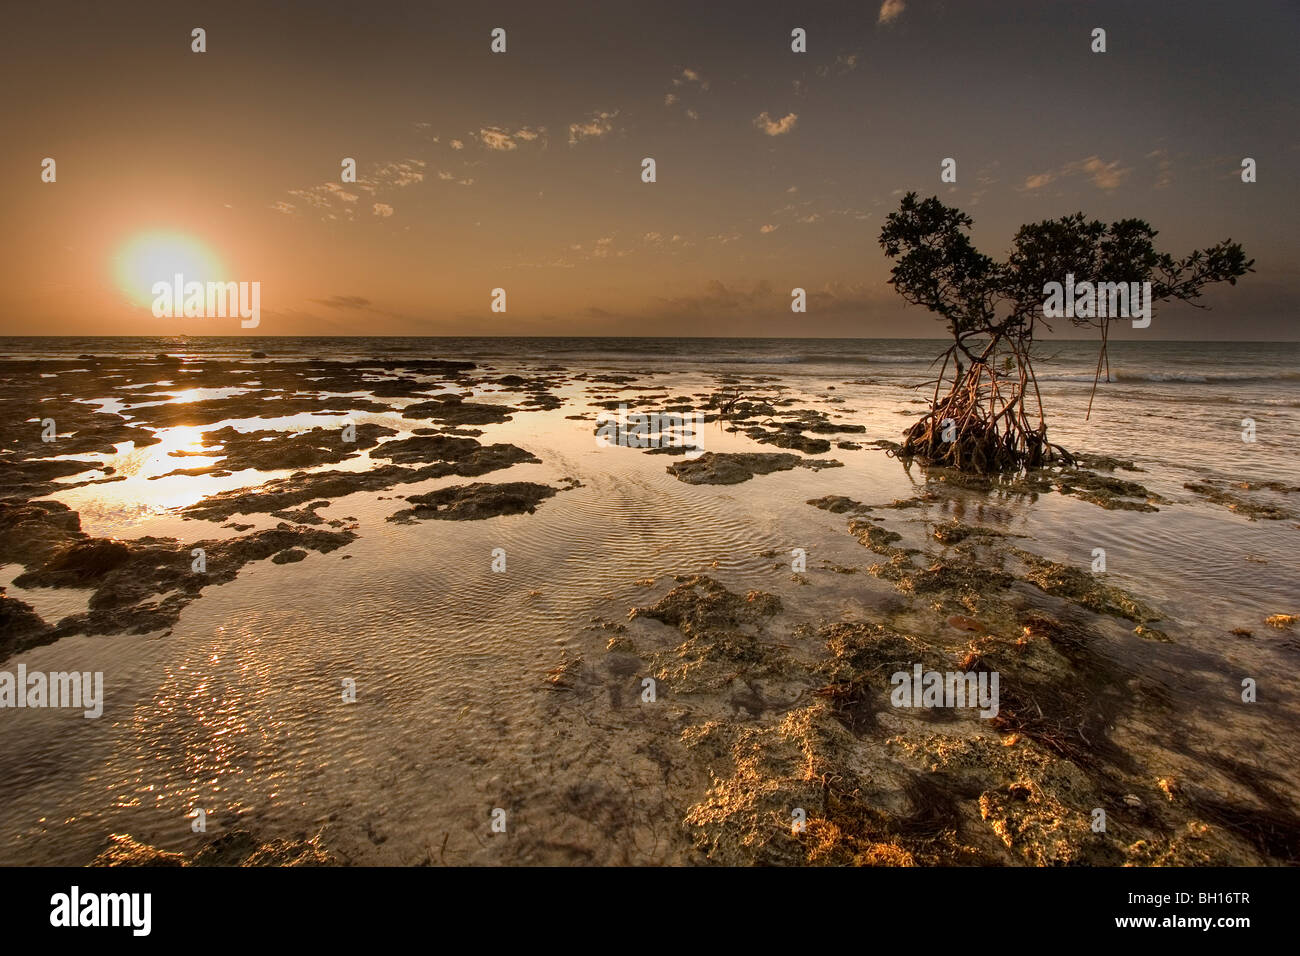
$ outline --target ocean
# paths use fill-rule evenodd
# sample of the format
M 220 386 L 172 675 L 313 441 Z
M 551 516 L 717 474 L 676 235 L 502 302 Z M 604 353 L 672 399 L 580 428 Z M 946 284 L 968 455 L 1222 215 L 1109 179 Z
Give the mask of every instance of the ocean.
M 1295 450 L 1300 444 L 1300 342 L 1115 342 L 1109 348 L 1110 381 L 1101 382 L 1091 419 L 1084 414 L 1093 386 L 1098 354 L 1096 341 L 1044 341 L 1036 353 L 1035 366 L 1053 430 L 1067 440 L 1110 455 L 1138 447 L 1172 469 L 1213 470 L 1216 466 L 1241 467 L 1258 474 L 1297 468 Z M 802 382 L 851 377 L 864 381 L 871 397 L 889 400 L 933 377 L 946 341 L 939 339 L 765 339 L 569 337 L 548 338 L 484 337 L 20 337 L 0 338 L 0 355 L 16 359 L 65 358 L 85 354 L 148 357 L 164 352 L 174 355 L 249 361 L 252 352 L 265 352 L 268 361 L 304 360 L 318 356 L 343 361 L 371 358 L 438 357 L 518 368 L 552 365 L 626 373 L 645 371 L 690 374 L 778 375 Z M 1233 442 L 1247 417 L 1257 422 L 1255 443 Z

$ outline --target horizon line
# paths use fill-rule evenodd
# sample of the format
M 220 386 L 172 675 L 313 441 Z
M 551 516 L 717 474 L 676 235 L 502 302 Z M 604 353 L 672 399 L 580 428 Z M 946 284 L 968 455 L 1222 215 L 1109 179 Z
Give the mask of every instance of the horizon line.
M 66 334 L 14 335 L 0 334 L 0 340 L 27 339 L 174 339 L 179 338 L 199 340 L 212 339 L 247 340 L 272 339 L 498 339 L 595 339 L 661 341 L 672 340 L 707 341 L 807 341 L 811 340 L 844 341 L 948 341 L 948 336 L 776 336 L 708 336 L 674 335 L 653 336 L 635 335 L 506 335 L 499 334 L 451 335 L 382 334 L 280 335 L 200 335 L 178 334 Z M 1289 339 L 1137 338 L 1112 340 L 1111 344 L 1147 343 L 1260 344 L 1300 344 L 1300 338 Z M 1053 337 L 1039 341 L 1050 342 L 1098 342 L 1098 337 Z

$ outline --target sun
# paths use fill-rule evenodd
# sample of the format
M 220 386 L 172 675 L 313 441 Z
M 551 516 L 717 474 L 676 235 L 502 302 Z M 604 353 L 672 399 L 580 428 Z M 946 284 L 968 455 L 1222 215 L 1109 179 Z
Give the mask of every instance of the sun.
M 158 232 L 133 237 L 123 248 L 117 258 L 117 279 L 121 291 L 136 305 L 149 305 L 154 301 L 153 287 L 156 282 L 163 281 L 171 284 L 177 274 L 183 275 L 185 282 L 221 281 L 223 268 L 215 254 L 198 240 L 182 234 Z

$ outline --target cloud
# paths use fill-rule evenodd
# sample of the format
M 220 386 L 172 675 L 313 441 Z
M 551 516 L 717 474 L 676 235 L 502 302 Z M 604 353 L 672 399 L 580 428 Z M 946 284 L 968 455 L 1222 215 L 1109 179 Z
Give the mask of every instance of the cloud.
M 709 90 L 710 84 L 699 71 L 689 68 L 683 68 L 671 81 L 672 88 L 664 95 L 664 106 L 668 108 L 679 107 L 689 119 L 696 120 L 700 117 L 698 111 L 692 107 L 688 108 L 687 103 L 697 100 L 699 96 Z
M 503 151 L 509 151 L 517 149 L 517 145 L 512 139 L 508 132 L 499 128 L 491 127 L 480 130 L 477 135 L 481 143 L 490 150 Z
M 859 315 L 878 307 L 881 303 L 890 301 L 890 293 L 880 287 L 865 283 L 829 282 L 821 290 L 810 290 L 808 296 L 808 309 L 820 315 L 846 314 Z
M 637 253 L 634 240 L 632 246 L 627 243 L 616 243 L 616 235 L 600 237 L 589 243 L 569 243 L 557 263 L 572 267 L 574 261 L 589 261 L 593 259 L 623 258 Z M 648 233 L 643 237 L 641 249 L 662 244 L 662 236 L 657 233 Z
M 905 10 L 906 6 L 903 0 L 884 0 L 879 11 L 878 24 L 888 24 L 893 22 L 899 18 Z
M 486 127 L 474 134 L 482 145 L 489 150 L 500 151 L 512 151 L 517 149 L 520 142 L 532 142 L 540 139 L 544 140 L 545 128 L 524 127 L 512 133 L 508 130 L 498 127 Z
M 690 68 L 683 68 L 679 74 L 672 81 L 673 85 L 678 87 L 687 86 L 694 86 L 703 91 L 708 91 L 710 84 L 698 71 Z
M 324 221 L 354 220 L 363 193 L 370 200 L 375 200 L 380 192 L 402 188 L 422 182 L 425 176 L 426 161 L 415 159 L 376 162 L 370 169 L 366 177 L 346 186 L 334 181 L 326 182 L 309 188 L 289 190 L 288 194 L 305 207 L 319 211 L 320 216 Z M 284 214 L 296 213 L 298 206 L 294 203 L 280 199 L 269 207 Z M 392 213 L 393 205 L 375 201 L 371 206 L 374 215 L 386 217 Z M 380 206 L 389 211 L 381 213 Z
M 684 68 L 671 79 L 671 88 L 664 94 L 664 107 L 670 109 L 679 108 L 686 117 L 694 121 L 699 119 L 699 113 L 692 103 L 697 105 L 702 95 L 709 90 L 710 84 L 699 71 L 689 68 Z
M 773 120 L 765 110 L 753 121 L 755 126 L 769 136 L 779 136 L 789 132 L 796 126 L 798 115 L 792 112 L 778 120 Z
M 344 202 L 356 202 L 359 197 L 346 191 L 337 183 L 330 182 L 307 189 L 290 190 L 289 194 L 304 203 L 316 209 L 331 209 L 332 200 L 337 199 Z
M 1122 167 L 1119 160 L 1108 163 L 1094 155 L 1083 160 L 1073 161 L 1057 169 L 1029 176 L 1021 188 L 1022 191 L 1031 191 L 1039 189 L 1059 179 L 1082 173 L 1097 187 L 1104 190 L 1112 190 L 1118 188 L 1130 172 L 1130 168 Z
M 391 217 L 394 212 L 394 207 L 388 204 L 375 202 L 371 208 L 375 216 L 383 218 Z
M 601 138 L 613 130 L 612 120 L 618 115 L 619 110 L 594 112 L 584 122 L 569 124 L 569 145 L 575 145 L 585 138 Z
M 452 139 L 450 143 L 451 148 L 455 150 L 462 150 L 464 147 L 464 142 L 458 139 Z
M 764 306 L 789 308 L 789 296 L 781 298 L 768 280 L 756 282 L 749 290 L 726 286 L 722 281 L 715 279 L 707 282 L 703 290 L 698 293 L 684 296 L 657 300 L 662 314 L 679 317 L 699 317 L 751 312 Z
M 1127 168 L 1121 168 L 1118 160 L 1110 163 L 1105 163 L 1094 155 L 1081 163 L 1081 168 L 1089 177 L 1094 184 L 1100 188 L 1108 190 L 1117 188 L 1131 170 Z
M 1159 189 L 1166 188 L 1172 184 L 1172 162 L 1169 158 L 1168 151 L 1162 148 L 1148 153 L 1144 158 L 1157 161 L 1157 174 L 1154 188 Z
M 400 161 L 390 161 L 379 164 L 366 178 L 365 184 L 388 188 L 400 188 L 423 181 L 426 162 L 414 158 Z
M 771 224 L 764 224 L 759 230 L 761 234 L 769 234 L 777 230 L 779 226 Z
M 668 298 L 656 298 L 645 314 L 660 319 L 715 320 L 719 318 L 739 318 L 747 321 L 755 317 L 788 317 L 790 306 L 789 286 L 762 280 L 748 284 L 735 281 L 730 286 L 715 278 L 683 296 Z M 865 282 L 859 283 L 830 282 L 819 289 L 808 287 L 808 312 L 823 316 L 831 315 L 857 317 L 877 311 L 883 306 L 893 310 L 892 289 Z
M 822 65 L 816 69 L 817 75 L 824 78 L 830 76 L 833 72 L 838 75 L 843 75 L 853 72 L 862 60 L 860 54 L 855 52 L 850 54 L 840 54 L 828 65 Z M 801 85 L 799 81 L 795 81 L 795 92 L 801 95 L 806 91 L 806 87 Z
M 673 255 L 696 246 L 697 241 L 680 234 L 667 234 L 656 231 L 652 231 L 632 236 L 621 236 L 617 233 L 597 238 L 586 243 L 566 243 L 558 259 L 553 264 L 572 268 L 575 263 L 595 260 L 618 259 L 645 253 L 655 253 Z M 741 238 L 739 234 L 728 236 L 707 236 L 704 241 L 719 241 L 723 243 Z M 524 265 L 543 265 L 540 263 L 525 263 Z
M 763 280 L 751 283 L 735 282 L 729 285 L 715 279 L 679 297 L 658 298 L 641 314 L 661 320 L 715 321 L 719 319 L 740 319 L 747 323 L 756 318 L 788 319 L 790 312 L 790 286 Z M 840 316 L 855 319 L 885 309 L 897 309 L 892 299 L 892 289 L 865 282 L 859 283 L 830 282 L 820 288 L 807 287 L 808 312 L 821 316 Z
M 368 307 L 373 303 L 369 299 L 358 296 L 333 295 L 325 299 L 314 299 L 310 301 L 332 308 L 345 309 L 363 309 Z
M 328 182 L 319 187 L 324 189 L 334 196 L 348 203 L 356 203 L 360 197 L 357 194 L 348 192 L 340 184 L 332 182 Z

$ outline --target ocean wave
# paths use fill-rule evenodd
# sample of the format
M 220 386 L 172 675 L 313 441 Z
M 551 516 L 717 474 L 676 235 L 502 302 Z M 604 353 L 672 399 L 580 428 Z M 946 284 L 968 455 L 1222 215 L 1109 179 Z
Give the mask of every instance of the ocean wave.
M 1118 372 L 1117 376 L 1120 381 L 1136 381 L 1205 384 L 1228 384 L 1242 382 L 1300 381 L 1300 371 L 1285 369 L 1273 369 L 1239 373 L 1218 373 L 1204 374 L 1198 373 L 1149 371 L 1139 372 Z
M 709 364 L 726 365 L 776 365 L 812 363 L 820 360 L 804 356 L 742 356 L 704 357 L 689 355 L 677 355 L 671 357 L 684 361 L 700 361 L 707 360 Z
M 1300 382 L 1300 371 L 1283 369 L 1256 372 L 1207 374 L 1187 372 L 1137 371 L 1112 371 L 1110 383 L 1103 377 L 1098 384 L 1135 383 L 1231 385 L 1236 384 L 1287 382 Z M 1094 380 L 1094 373 L 1085 373 L 1037 374 L 1038 382 L 1077 382 L 1091 384 Z
M 735 355 L 682 352 L 651 355 L 653 361 L 665 364 L 684 364 L 705 362 L 710 365 L 841 365 L 869 367 L 873 365 L 899 364 L 926 367 L 931 363 L 931 357 L 890 355 L 881 356 L 863 355 L 847 355 L 843 353 L 805 354 L 793 355 L 781 354 Z M 627 352 L 623 353 L 611 352 L 598 356 L 605 360 L 647 361 L 646 353 Z M 573 353 L 573 359 L 582 360 L 590 358 L 587 354 Z

